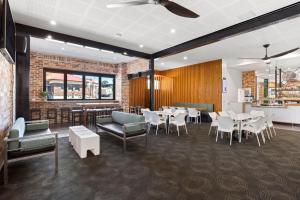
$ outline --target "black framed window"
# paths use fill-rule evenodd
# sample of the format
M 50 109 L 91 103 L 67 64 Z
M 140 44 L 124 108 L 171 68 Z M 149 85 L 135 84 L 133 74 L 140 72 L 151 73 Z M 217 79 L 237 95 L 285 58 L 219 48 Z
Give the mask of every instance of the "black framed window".
M 52 69 L 44 69 L 44 81 L 43 79 L 44 91 L 48 91 L 48 100 L 115 100 L 115 75 L 80 72 L 64 70 Z

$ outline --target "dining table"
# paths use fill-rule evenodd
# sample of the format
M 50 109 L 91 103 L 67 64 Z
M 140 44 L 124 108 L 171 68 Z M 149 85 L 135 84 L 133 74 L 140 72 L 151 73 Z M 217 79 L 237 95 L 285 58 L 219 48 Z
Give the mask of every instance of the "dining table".
M 254 116 L 248 113 L 241 113 L 237 114 L 230 117 L 238 124 L 238 137 L 239 143 L 241 143 L 242 133 L 242 122 L 244 122 L 252 119 L 256 116 Z
M 175 113 L 174 112 L 164 111 L 156 111 L 154 112 L 160 116 L 166 117 L 166 124 L 167 130 L 166 130 L 168 134 L 169 132 L 169 121 L 171 116 L 174 116 Z

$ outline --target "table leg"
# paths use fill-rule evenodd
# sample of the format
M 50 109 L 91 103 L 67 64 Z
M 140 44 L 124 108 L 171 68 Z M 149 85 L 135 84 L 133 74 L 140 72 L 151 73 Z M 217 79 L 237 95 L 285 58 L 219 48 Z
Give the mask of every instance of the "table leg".
M 241 123 L 243 122 L 239 121 L 238 125 L 239 125 L 238 129 L 239 137 L 239 143 L 241 143 L 242 132 L 241 129 Z

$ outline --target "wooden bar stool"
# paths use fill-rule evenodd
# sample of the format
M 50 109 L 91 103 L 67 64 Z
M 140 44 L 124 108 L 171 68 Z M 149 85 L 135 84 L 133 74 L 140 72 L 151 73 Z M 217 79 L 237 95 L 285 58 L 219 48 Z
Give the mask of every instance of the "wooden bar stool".
M 83 120 L 83 112 L 84 112 L 82 108 L 80 107 L 73 107 L 71 111 L 72 119 L 72 125 L 75 125 L 77 123 L 82 124 Z
M 39 108 L 32 108 L 30 111 L 30 120 L 41 120 L 41 109 Z
M 49 120 L 53 120 L 56 125 L 57 123 L 57 109 L 55 108 L 48 108 L 47 111 L 47 119 Z
M 70 123 L 70 117 L 71 109 L 67 107 L 62 108 L 60 109 L 61 111 L 61 124 L 63 124 L 65 122 Z
M 130 106 L 129 109 L 129 113 L 133 113 L 136 114 L 136 112 L 137 108 L 133 106 Z
M 96 123 L 96 116 L 98 111 L 96 110 L 98 109 L 88 109 L 86 110 L 87 118 L 87 123 L 92 124 L 90 125 L 95 125 Z

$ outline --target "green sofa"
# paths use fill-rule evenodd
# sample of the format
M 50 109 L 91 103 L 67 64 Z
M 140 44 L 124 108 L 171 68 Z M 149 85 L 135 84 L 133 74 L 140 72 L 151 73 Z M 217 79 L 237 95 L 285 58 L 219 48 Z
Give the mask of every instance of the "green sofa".
M 56 133 L 52 133 L 49 128 L 49 121 L 45 120 L 29 121 L 25 122 L 24 118 L 18 118 L 13 125 L 8 135 L 4 140 L 4 145 L 5 149 L 4 156 L 5 157 L 4 162 L 4 180 L 7 184 L 7 171 L 8 163 L 11 162 L 39 156 L 51 153 L 55 153 L 55 172 L 57 172 L 58 162 L 57 140 L 58 140 Z
M 195 108 L 205 108 L 205 111 L 208 112 L 213 112 L 214 110 L 214 104 L 204 103 L 186 103 L 178 102 L 177 104 L 176 102 L 174 106 L 177 107 Z
M 123 150 L 126 151 L 126 142 L 127 140 L 139 137 L 145 137 L 146 144 L 147 146 L 147 124 L 144 117 L 139 115 L 126 113 L 124 112 L 113 111 L 111 116 L 103 116 L 105 117 L 98 116 L 96 120 L 96 125 L 97 129 L 96 131 L 97 133 L 99 129 L 104 131 L 117 138 L 123 140 Z

